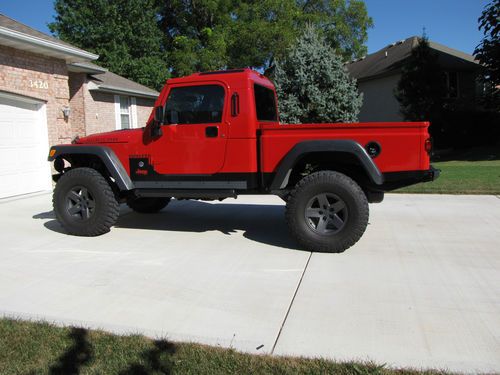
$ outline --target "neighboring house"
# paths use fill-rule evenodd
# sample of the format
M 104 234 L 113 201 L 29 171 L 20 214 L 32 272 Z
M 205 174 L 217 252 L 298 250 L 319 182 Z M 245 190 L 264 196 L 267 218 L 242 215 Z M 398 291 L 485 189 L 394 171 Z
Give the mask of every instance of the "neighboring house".
M 401 67 L 409 57 L 413 48 L 418 45 L 419 38 L 415 36 L 392 44 L 378 51 L 363 58 L 347 64 L 347 68 L 352 77 L 357 79 L 359 91 L 363 93 L 363 104 L 359 116 L 359 121 L 363 122 L 380 121 L 402 121 L 403 117 L 400 112 L 400 107 L 394 93 L 401 76 Z M 438 55 L 440 65 L 444 68 L 447 88 L 447 100 L 464 109 L 474 109 L 478 92 L 476 80 L 479 69 L 479 65 L 473 56 L 437 43 L 429 41 L 430 48 Z
M 157 96 L 158 92 L 110 72 L 92 63 L 98 56 L 75 47 L 58 39 L 38 31 L 0 14 L 0 198 L 51 189 L 50 166 L 46 161 L 49 145 L 71 142 L 74 137 L 111 130 L 144 126 Z

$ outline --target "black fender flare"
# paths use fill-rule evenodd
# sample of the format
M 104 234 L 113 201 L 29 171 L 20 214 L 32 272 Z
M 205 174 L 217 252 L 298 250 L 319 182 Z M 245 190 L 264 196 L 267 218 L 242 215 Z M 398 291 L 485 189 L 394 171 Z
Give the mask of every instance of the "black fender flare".
M 60 156 L 79 154 L 88 154 L 97 156 L 104 164 L 108 171 L 115 181 L 118 187 L 121 191 L 125 191 L 134 189 L 134 185 L 122 164 L 112 149 L 106 146 L 84 145 L 59 145 L 51 147 L 48 159 L 49 163 Z
M 350 140 L 315 140 L 311 141 L 304 141 L 296 144 L 281 161 L 276 169 L 276 173 L 271 183 L 270 190 L 278 190 L 283 189 L 287 185 L 291 172 L 298 161 L 307 154 L 318 152 L 345 153 L 353 155 L 358 161 L 367 174 L 373 184 L 378 185 L 382 185 L 384 181 L 383 175 L 373 161 L 364 148 L 357 142 Z

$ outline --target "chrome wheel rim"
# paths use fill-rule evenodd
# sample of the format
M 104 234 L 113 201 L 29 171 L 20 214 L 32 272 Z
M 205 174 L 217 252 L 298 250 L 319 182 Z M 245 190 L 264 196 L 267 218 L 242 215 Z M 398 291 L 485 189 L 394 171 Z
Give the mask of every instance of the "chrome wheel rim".
M 328 193 L 323 193 L 317 195 L 310 199 L 306 206 L 304 214 L 306 222 L 310 229 L 319 234 L 324 235 L 329 235 L 337 233 L 343 229 L 348 217 L 348 212 L 346 204 L 341 198 L 334 194 Z
M 73 187 L 67 194 L 65 202 L 66 204 L 66 210 L 69 216 L 77 220 L 87 220 L 94 214 L 95 210 L 95 200 L 92 194 L 88 190 L 88 189 L 82 186 Z

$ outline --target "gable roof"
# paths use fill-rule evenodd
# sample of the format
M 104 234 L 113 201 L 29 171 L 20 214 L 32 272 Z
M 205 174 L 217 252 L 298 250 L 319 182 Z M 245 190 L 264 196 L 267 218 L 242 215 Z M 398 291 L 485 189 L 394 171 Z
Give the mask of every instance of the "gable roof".
M 363 80 L 388 74 L 399 69 L 404 61 L 410 56 L 412 50 L 418 45 L 420 38 L 416 36 L 413 36 L 408 38 L 391 44 L 378 51 L 358 60 L 353 61 L 347 64 L 346 68 L 353 77 L 359 80 Z M 459 60 L 468 65 L 473 64 L 477 65 L 478 63 L 473 56 L 429 40 L 429 47 L 440 53 Z
M 116 94 L 129 95 L 154 99 L 158 98 L 159 92 L 158 92 L 138 83 L 125 78 L 109 71 L 90 75 L 90 81 L 89 90 L 94 90 Z
M 68 62 L 76 62 L 94 60 L 99 56 L 89 52 L 73 46 L 47 34 L 41 32 L 8 17 L 0 13 L 0 44 L 44 55 L 62 59 Z

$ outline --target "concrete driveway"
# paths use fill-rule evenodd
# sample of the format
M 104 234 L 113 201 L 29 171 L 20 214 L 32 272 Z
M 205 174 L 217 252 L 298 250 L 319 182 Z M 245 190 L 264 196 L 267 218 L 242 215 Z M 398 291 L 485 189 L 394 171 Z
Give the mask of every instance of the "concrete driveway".
M 371 360 L 393 366 L 432 367 L 464 372 L 500 372 L 500 197 L 489 196 L 388 195 L 382 204 L 371 205 L 370 225 L 360 242 L 343 254 L 319 254 L 298 250 L 288 236 L 283 216 L 284 206 L 279 198 L 252 196 L 215 203 L 175 201 L 158 215 L 140 215 L 124 207 L 117 226 L 108 234 L 93 239 L 68 236 L 53 217 L 49 193 L 24 198 L 0 201 L 0 311 L 2 315 L 46 320 L 64 324 L 75 324 L 122 333 L 136 333 L 231 347 L 248 352 L 327 357 L 337 360 Z

